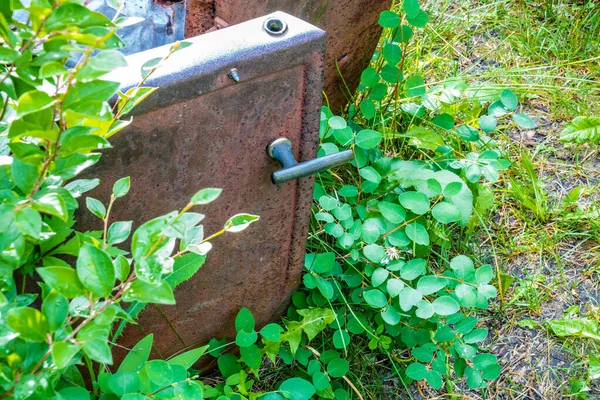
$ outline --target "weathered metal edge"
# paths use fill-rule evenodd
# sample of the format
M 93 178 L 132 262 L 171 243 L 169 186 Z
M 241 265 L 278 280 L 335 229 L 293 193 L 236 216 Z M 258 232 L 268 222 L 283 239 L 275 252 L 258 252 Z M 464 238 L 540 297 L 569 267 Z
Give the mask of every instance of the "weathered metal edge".
M 308 52 L 325 46 L 325 32 L 318 28 L 289 14 L 280 11 L 217 31 L 186 39 L 191 45 L 176 52 L 162 65 L 158 68 L 143 86 L 157 87 L 160 89 L 137 107 L 133 114 L 140 114 L 156 108 L 163 107 L 225 87 L 235 83 L 228 75 L 233 68 L 237 69 L 241 80 L 248 80 L 284 69 L 296 65 L 287 65 L 283 68 L 277 61 L 278 53 L 294 47 L 297 52 L 302 47 Z M 128 66 L 116 70 L 105 76 L 105 79 L 120 82 L 122 92 L 137 85 L 141 79 L 141 68 L 148 60 L 165 57 L 172 45 L 166 45 L 127 56 Z M 284 35 L 271 36 L 263 28 L 264 21 L 270 18 L 280 18 L 287 22 L 288 28 Z M 248 36 L 248 32 L 260 32 L 256 35 Z M 298 60 L 297 66 L 303 64 L 303 60 Z M 261 64 L 261 68 L 256 68 L 256 63 Z M 168 90 L 169 96 L 163 95 Z M 193 85 L 187 84 L 193 81 Z

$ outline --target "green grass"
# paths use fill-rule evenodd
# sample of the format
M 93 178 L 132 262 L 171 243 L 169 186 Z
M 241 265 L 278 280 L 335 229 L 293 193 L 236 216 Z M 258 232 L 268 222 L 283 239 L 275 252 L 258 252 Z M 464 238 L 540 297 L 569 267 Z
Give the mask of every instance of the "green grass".
M 599 225 L 593 213 L 597 209 L 599 177 L 598 148 L 569 148 L 557 141 L 564 122 L 578 115 L 599 115 L 600 111 L 600 10 L 596 2 L 548 1 L 428 1 L 428 9 L 434 18 L 421 38 L 419 66 L 427 70 L 431 81 L 454 75 L 466 77 L 473 81 L 510 87 L 524 100 L 525 110 L 540 121 L 541 127 L 531 135 L 508 128 L 498 139 L 508 153 L 513 166 L 496 189 L 497 206 L 490 217 L 491 228 L 486 232 L 481 232 L 469 241 L 476 252 L 490 255 L 494 251 L 501 269 L 514 277 L 515 281 L 507 292 L 504 306 L 493 316 L 507 318 L 492 340 L 492 351 L 503 349 L 502 342 L 514 340 L 517 344 L 525 332 L 536 332 L 537 337 L 522 346 L 513 345 L 504 361 L 503 377 L 495 384 L 504 398 L 535 397 L 562 398 L 571 392 L 566 380 L 584 378 L 590 350 L 597 352 L 598 342 L 573 338 L 560 340 L 545 328 L 549 320 L 561 318 L 567 307 L 577 305 L 598 317 L 598 275 L 600 266 Z M 539 329 L 530 330 L 519 327 L 518 322 L 529 318 L 537 322 Z M 557 354 L 566 357 L 564 364 L 541 361 Z M 589 398 L 597 398 L 600 394 L 593 382 Z M 538 363 L 544 364 L 548 374 L 543 375 Z M 483 249 L 477 249 L 478 243 L 485 242 Z M 528 361 L 518 359 L 524 353 Z

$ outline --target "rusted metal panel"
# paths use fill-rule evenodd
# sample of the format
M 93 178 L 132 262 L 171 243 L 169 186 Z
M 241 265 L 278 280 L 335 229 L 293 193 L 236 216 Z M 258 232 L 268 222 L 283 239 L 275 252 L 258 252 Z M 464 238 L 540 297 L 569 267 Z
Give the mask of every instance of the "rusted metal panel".
M 362 70 L 367 67 L 378 42 L 382 29 L 377 23 L 380 12 L 391 7 L 391 0 L 222 0 L 214 0 L 210 3 L 214 6 L 216 16 L 221 18 L 230 24 L 236 24 L 278 10 L 284 11 L 318 26 L 327 32 L 327 40 L 324 69 L 324 89 L 333 110 L 337 112 L 345 105 L 359 83 Z M 186 24 L 189 30 L 204 14 L 188 12 Z M 188 0 L 188 10 L 193 10 L 209 2 L 208 0 Z
M 257 214 L 262 218 L 241 234 L 228 234 L 216 239 L 205 266 L 191 280 L 176 288 L 176 306 L 149 307 L 141 313 L 138 326 L 128 326 L 120 343 L 129 348 L 147 333 L 154 333 L 157 350 L 164 357 L 188 346 L 204 342 L 213 337 L 233 337 L 235 314 L 244 306 L 252 310 L 259 326 L 265 324 L 282 310 L 287 298 L 300 282 L 311 203 L 313 179 L 307 178 L 275 186 L 270 179 L 271 173 L 279 168 L 278 163 L 267 155 L 266 146 L 277 137 L 285 136 L 293 142 L 296 159 L 303 160 L 314 158 L 317 148 L 321 99 L 324 31 L 284 13 L 274 13 L 288 23 L 288 31 L 282 36 L 271 36 L 263 30 L 264 17 L 191 39 L 192 45 L 175 53 L 147 83 L 161 88 L 141 105 L 132 125 L 112 140 L 114 148 L 106 152 L 97 167 L 102 183 L 92 196 L 105 201 L 110 197 L 112 183 L 122 176 L 132 176 L 130 194 L 115 206 L 110 220 L 134 220 L 134 226 L 171 210 L 183 208 L 196 191 L 205 187 L 220 187 L 224 191 L 217 201 L 199 210 L 207 215 L 204 228 L 207 234 L 219 230 L 229 216 L 242 212 Z M 130 66 L 113 74 L 128 88 L 138 81 L 140 68 L 145 61 L 165 55 L 169 48 L 159 48 L 128 57 Z M 241 81 L 237 84 L 228 75 L 233 68 L 237 69 Z M 98 229 L 97 223 L 88 218 L 85 223 L 89 229 Z

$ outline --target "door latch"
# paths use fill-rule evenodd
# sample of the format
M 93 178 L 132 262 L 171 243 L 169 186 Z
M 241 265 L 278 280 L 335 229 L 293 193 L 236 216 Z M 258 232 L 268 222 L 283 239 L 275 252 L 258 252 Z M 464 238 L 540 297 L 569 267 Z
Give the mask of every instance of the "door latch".
M 283 168 L 272 173 L 271 177 L 273 184 L 281 184 L 293 180 L 308 176 L 343 164 L 354 159 L 353 150 L 348 150 L 307 161 L 298 163 L 292 152 L 292 142 L 286 138 L 278 138 L 269 144 L 267 151 L 270 157 L 277 160 Z

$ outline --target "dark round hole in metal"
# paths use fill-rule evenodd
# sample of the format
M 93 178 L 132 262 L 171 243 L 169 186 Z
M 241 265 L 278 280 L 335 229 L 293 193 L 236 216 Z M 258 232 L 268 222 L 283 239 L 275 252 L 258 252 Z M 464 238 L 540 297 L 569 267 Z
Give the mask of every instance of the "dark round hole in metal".
M 287 30 L 287 24 L 282 20 L 278 18 L 270 18 L 265 21 L 264 26 L 265 30 L 270 34 L 275 36 L 284 34 Z

